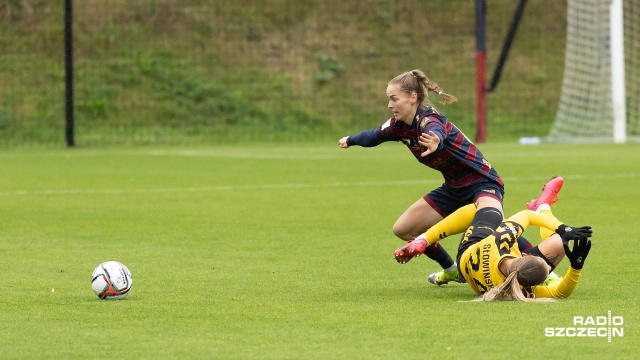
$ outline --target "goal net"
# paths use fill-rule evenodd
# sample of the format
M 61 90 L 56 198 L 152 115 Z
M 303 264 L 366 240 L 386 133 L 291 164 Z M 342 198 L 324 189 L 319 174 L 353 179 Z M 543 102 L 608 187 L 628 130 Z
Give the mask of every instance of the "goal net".
M 622 142 L 640 139 L 640 0 L 567 0 L 567 33 L 564 78 L 556 117 L 549 134 L 549 141 L 568 142 L 602 142 L 607 141 Z

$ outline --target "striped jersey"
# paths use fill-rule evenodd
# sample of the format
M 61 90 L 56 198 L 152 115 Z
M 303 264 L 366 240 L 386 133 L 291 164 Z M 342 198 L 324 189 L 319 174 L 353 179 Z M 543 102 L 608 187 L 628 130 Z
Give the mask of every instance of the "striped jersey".
M 392 117 L 378 128 L 364 131 L 358 134 L 350 136 L 347 141 L 347 145 L 358 145 L 364 147 L 373 147 L 388 141 L 400 141 L 404 143 L 418 161 L 424 165 L 441 172 L 446 184 L 454 188 L 464 187 L 484 178 L 488 179 L 504 186 L 502 179 L 471 140 L 442 114 L 430 107 L 421 106 L 418 110 L 411 125 Z M 421 134 L 432 132 L 441 139 L 436 151 L 424 157 L 419 156 L 427 149 L 419 145 L 418 140 Z

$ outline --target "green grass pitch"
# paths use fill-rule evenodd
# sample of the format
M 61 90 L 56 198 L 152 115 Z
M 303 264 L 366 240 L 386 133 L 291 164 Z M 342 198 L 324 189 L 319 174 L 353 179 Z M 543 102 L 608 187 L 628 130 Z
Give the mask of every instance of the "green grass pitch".
M 505 212 L 510 215 L 522 209 L 552 175 L 563 175 L 566 181 L 554 214 L 570 225 L 594 227 L 593 246 L 578 287 L 570 298 L 546 304 L 464 302 L 475 297 L 467 284 L 453 284 L 436 288 L 425 279 L 438 265 L 423 257 L 401 266 L 392 259 L 392 252 L 401 244 L 390 231 L 395 220 L 411 203 L 442 182 L 441 175 L 418 164 L 401 144 L 384 144 L 374 149 L 338 149 L 336 142 L 304 145 L 255 145 L 251 147 L 75 149 L 71 150 L 10 150 L 0 153 L 0 359 L 48 359 L 97 358 L 126 359 L 407 359 L 588 358 L 635 359 L 640 352 L 639 207 L 640 193 L 640 144 L 541 145 L 485 144 L 480 147 L 506 182 Z M 127 299 L 119 301 L 100 301 L 89 287 L 93 267 L 106 260 L 119 260 L 131 269 L 135 283 Z M 623 337 L 546 337 L 545 328 L 572 327 L 574 316 L 607 316 L 608 312 L 623 319 Z M 459 237 L 455 235 L 441 243 L 454 255 Z M 540 241 L 535 227 L 526 232 L 533 244 Z M 564 276 L 566 259 L 557 270 Z

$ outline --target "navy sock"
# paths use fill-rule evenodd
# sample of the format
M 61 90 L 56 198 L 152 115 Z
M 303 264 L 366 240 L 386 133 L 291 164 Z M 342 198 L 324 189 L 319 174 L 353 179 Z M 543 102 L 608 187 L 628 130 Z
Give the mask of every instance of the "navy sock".
M 517 240 L 518 244 L 518 246 L 521 252 L 528 249 L 532 248 L 533 246 L 524 236 L 520 236 Z
M 424 254 L 431 259 L 435 261 L 444 269 L 449 268 L 454 265 L 454 261 L 448 253 L 439 243 L 435 243 L 435 244 L 428 246 L 425 250 Z

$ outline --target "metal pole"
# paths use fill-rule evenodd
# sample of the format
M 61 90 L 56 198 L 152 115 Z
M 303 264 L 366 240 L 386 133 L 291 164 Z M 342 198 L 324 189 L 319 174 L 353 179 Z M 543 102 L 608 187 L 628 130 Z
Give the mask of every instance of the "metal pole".
M 494 91 L 500 79 L 503 68 L 506 62 L 507 57 L 513 41 L 515 37 L 515 34 L 522 17 L 525 5 L 526 5 L 526 0 L 520 0 L 518 4 L 512 21 L 510 27 L 508 34 L 495 70 L 493 77 L 488 88 L 487 92 L 491 92 Z
M 611 72 L 612 100 L 612 106 L 614 122 L 613 129 L 613 141 L 616 143 L 622 143 L 626 142 L 626 106 L 624 45 L 624 25 L 623 0 L 612 0 L 610 7 L 610 19 L 609 23 L 610 29 Z
M 486 54 L 485 36 L 486 28 L 486 0 L 475 0 L 476 12 L 476 86 L 477 102 L 476 106 L 477 120 L 477 130 L 475 140 L 478 144 L 486 142 L 486 78 L 485 72 Z
M 66 100 L 66 142 L 68 147 L 72 147 L 75 145 L 74 136 L 74 114 L 73 85 L 73 47 L 72 24 L 72 0 L 65 0 L 65 70 Z

